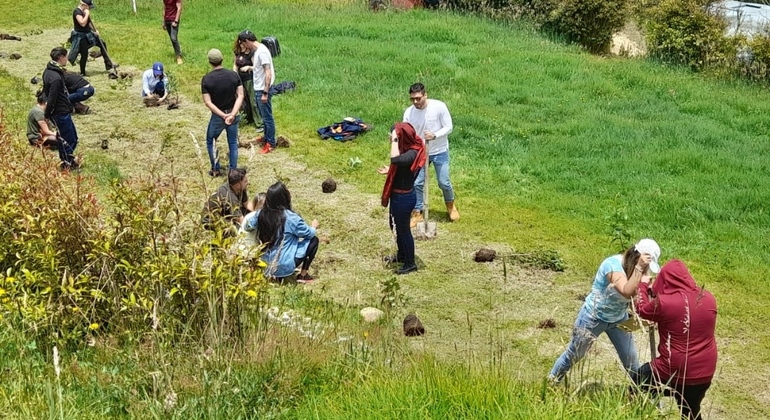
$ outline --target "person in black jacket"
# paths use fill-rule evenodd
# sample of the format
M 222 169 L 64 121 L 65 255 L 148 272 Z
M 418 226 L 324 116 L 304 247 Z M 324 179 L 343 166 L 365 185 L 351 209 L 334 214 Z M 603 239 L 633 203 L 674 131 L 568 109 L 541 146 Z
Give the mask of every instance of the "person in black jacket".
M 71 117 L 72 106 L 69 100 L 64 77 L 64 67 L 67 63 L 67 50 L 62 47 L 55 47 L 50 54 L 51 59 L 43 73 L 43 91 L 48 101 L 45 111 L 45 117 L 54 122 L 59 131 L 59 156 L 62 161 L 62 169 L 78 169 L 79 165 L 75 161 L 74 153 L 78 140 L 77 132 Z
M 95 93 L 95 89 L 88 80 L 84 79 L 81 75 L 71 72 L 65 72 L 64 77 L 69 99 L 76 113 L 81 114 L 90 114 L 90 107 L 82 103 L 92 97 Z

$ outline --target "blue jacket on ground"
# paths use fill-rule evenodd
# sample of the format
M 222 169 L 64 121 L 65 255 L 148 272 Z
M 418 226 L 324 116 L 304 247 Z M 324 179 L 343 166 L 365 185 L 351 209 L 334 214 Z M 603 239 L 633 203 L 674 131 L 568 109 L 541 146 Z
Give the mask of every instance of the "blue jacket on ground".
M 285 220 L 283 228 L 283 237 L 280 243 L 266 250 L 266 252 L 260 258 L 267 263 L 267 267 L 265 271 L 266 276 L 285 277 L 291 275 L 296 267 L 295 258 L 304 258 L 311 239 L 316 235 L 316 229 L 308 225 L 299 215 L 294 212 L 289 210 L 285 210 Z M 248 232 L 256 231 L 259 217 L 259 211 L 255 216 L 248 220 L 247 224 L 244 229 Z

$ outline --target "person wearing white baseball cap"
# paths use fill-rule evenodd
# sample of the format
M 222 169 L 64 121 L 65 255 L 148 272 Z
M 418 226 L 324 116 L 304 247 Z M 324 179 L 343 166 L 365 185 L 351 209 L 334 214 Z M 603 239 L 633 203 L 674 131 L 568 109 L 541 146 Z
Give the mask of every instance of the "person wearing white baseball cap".
M 587 296 L 579 312 L 572 331 L 572 337 L 568 347 L 556 361 L 549 375 L 549 380 L 560 383 L 572 366 L 581 360 L 601 333 L 606 333 L 616 350 L 626 371 L 634 371 L 640 367 L 636 349 L 631 333 L 618 326 L 628 319 L 628 306 L 637 291 L 640 281 L 649 280 L 650 273 L 659 273 L 660 246 L 652 239 L 642 239 L 623 253 L 608 257 L 601 264 L 594 278 L 591 292 Z

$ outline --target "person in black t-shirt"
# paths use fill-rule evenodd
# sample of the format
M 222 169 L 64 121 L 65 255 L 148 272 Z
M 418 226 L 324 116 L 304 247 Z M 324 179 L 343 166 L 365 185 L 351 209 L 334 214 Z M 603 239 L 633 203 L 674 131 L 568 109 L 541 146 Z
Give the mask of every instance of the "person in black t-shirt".
M 94 88 L 88 81 L 78 74 L 70 72 L 66 72 L 64 75 L 65 83 L 68 93 L 68 98 L 72 104 L 75 110 L 75 113 L 82 114 L 86 114 L 90 113 L 90 107 L 81 103 L 92 97 L 95 92 Z
M 243 103 L 243 115 L 245 118 L 241 121 L 247 124 L 253 124 L 257 127 L 257 131 L 263 131 L 263 123 L 255 99 L 253 84 L 253 71 L 255 50 L 252 50 L 247 44 L 241 43 L 237 37 L 233 47 L 234 58 L 233 69 L 240 77 L 243 85 L 245 97 Z
M 211 165 L 210 176 L 222 176 L 218 155 L 215 150 L 214 142 L 224 129 L 226 130 L 229 149 L 229 169 L 237 168 L 238 150 L 238 124 L 240 120 L 239 114 L 244 94 L 241 79 L 235 72 L 222 67 L 223 56 L 219 49 L 211 49 L 208 53 L 208 60 L 213 69 L 204 76 L 201 82 L 201 88 L 204 104 L 210 109 L 212 113 L 207 130 L 206 138 L 207 148 Z
M 84 76 L 87 74 L 85 70 L 88 57 L 88 49 L 93 46 L 98 46 L 104 61 L 106 71 L 112 70 L 113 64 L 107 55 L 106 46 L 103 40 L 99 37 L 99 32 L 95 30 L 91 20 L 90 9 L 94 7 L 93 0 L 81 0 L 79 6 L 73 10 L 73 30 L 71 34 L 71 48 L 68 55 L 69 61 L 72 65 L 80 54 L 80 74 Z

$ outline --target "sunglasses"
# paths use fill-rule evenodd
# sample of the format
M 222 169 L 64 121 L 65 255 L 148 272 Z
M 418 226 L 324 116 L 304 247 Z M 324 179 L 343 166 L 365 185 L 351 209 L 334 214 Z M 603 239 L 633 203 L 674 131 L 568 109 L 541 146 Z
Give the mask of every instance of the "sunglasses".
M 410 97 L 410 101 L 412 101 L 413 102 L 422 100 L 424 97 L 424 95 L 420 95 L 422 96 Z

